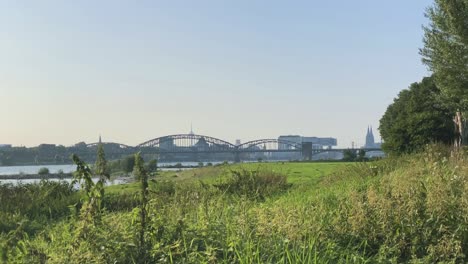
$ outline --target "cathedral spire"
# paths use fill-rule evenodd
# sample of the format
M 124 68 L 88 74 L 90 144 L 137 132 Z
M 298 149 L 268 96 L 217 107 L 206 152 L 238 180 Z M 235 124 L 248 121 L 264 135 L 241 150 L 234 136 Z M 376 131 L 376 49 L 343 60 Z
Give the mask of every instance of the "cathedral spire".
M 373 133 L 372 126 L 368 126 L 366 137 L 366 140 L 365 147 L 371 148 L 375 146 L 375 141 Z

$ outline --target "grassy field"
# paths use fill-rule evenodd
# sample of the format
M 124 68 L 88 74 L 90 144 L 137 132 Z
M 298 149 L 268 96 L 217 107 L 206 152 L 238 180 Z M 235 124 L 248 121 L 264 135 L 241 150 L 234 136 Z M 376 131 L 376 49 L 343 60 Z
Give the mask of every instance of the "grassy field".
M 468 241 L 468 166 L 464 154 L 453 154 L 446 150 L 434 147 L 421 154 L 366 163 L 256 163 L 216 166 L 176 172 L 162 172 L 149 180 L 148 199 L 145 208 L 146 218 L 141 218 L 140 184 L 136 183 L 106 187 L 103 199 L 103 211 L 90 218 L 79 194 L 71 192 L 63 186 L 22 187 L 23 192 L 2 187 L 4 193 L 15 194 L 16 203 L 26 202 L 32 205 L 19 211 L 8 203 L 2 204 L 0 243 L 4 263 L 403 263 L 465 263 Z M 42 193 L 41 199 L 31 199 L 24 190 L 29 188 L 36 193 Z
M 293 183 L 294 187 L 299 187 L 302 185 L 306 185 L 310 187 L 316 186 L 320 178 L 330 174 L 334 171 L 342 169 L 351 163 L 340 162 L 320 163 L 316 162 L 312 163 L 298 162 L 274 162 L 270 163 L 249 163 L 225 165 L 203 167 L 194 169 L 175 171 L 158 171 L 157 176 L 153 178 L 159 181 L 172 181 L 186 184 L 200 181 L 211 182 L 215 182 L 229 174 L 230 170 L 266 170 L 280 173 L 286 176 L 289 183 Z M 111 193 L 116 193 L 138 191 L 138 183 L 131 183 L 124 185 L 116 185 L 107 187 L 106 190 Z

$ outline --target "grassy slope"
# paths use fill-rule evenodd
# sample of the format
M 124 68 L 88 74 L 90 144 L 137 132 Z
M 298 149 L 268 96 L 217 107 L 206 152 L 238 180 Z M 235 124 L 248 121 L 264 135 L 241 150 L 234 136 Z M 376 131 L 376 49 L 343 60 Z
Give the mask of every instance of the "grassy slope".
M 155 185 L 159 181 L 173 181 L 177 184 L 185 184 L 194 183 L 200 181 L 211 183 L 217 182 L 221 178 L 225 177 L 232 170 L 269 170 L 283 174 L 287 176 L 287 181 L 293 185 L 289 192 L 284 198 L 295 195 L 304 196 L 304 192 L 315 192 L 319 182 L 323 177 L 328 175 L 335 171 L 344 169 L 349 163 L 316 163 L 304 163 L 282 162 L 275 163 L 249 163 L 204 167 L 195 169 L 176 171 L 161 171 L 149 182 L 150 188 Z M 128 184 L 110 186 L 106 187 L 106 194 L 111 195 L 124 195 L 135 194 L 139 191 L 138 183 L 133 182 Z
M 468 163 L 464 156 L 449 157 L 449 153 L 436 149 L 421 154 L 393 160 L 389 159 L 374 163 L 358 164 L 332 163 L 279 163 L 245 164 L 203 168 L 178 172 L 162 172 L 157 178 L 160 182 L 150 181 L 150 191 L 163 186 L 162 192 L 153 192 L 149 208 L 149 222 L 151 233 L 146 239 L 151 246 L 148 251 L 154 260 L 178 263 L 397 263 L 405 262 L 418 263 L 463 263 L 468 252 Z M 130 262 L 135 260 L 133 240 L 137 225 L 135 214 L 128 211 L 135 206 L 134 198 L 139 186 L 135 184 L 106 187 L 109 211 L 103 218 L 103 225 L 94 232 L 94 243 L 105 249 L 105 253 L 85 245 L 81 250 L 71 257 L 85 255 L 83 261 Z M 211 185 L 224 179 L 231 169 L 272 171 L 284 173 L 292 185 L 287 191 L 257 200 L 224 193 Z M 60 257 L 71 255 L 65 245 L 70 244 L 69 225 L 75 225 L 67 220 L 49 228 L 42 236 L 30 242 L 35 251 L 42 252 L 57 263 L 71 261 Z M 176 184 L 175 190 L 173 184 L 165 185 L 169 181 Z

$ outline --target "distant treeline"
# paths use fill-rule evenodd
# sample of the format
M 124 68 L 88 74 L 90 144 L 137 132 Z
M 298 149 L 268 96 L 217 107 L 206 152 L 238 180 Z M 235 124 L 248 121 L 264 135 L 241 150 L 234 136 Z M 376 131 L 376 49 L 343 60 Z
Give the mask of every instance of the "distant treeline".
M 80 155 L 86 162 L 94 162 L 96 156 L 97 146 L 88 146 L 85 142 L 81 142 L 70 147 L 66 147 L 62 145 L 42 144 L 36 147 L 26 148 L 28 147 L 4 147 L 0 148 L 0 166 L 28 165 L 35 164 L 72 164 L 71 155 L 74 154 Z M 135 153 L 133 149 L 122 149 L 118 144 L 108 143 L 104 143 L 104 148 L 110 159 L 118 159 L 124 156 Z

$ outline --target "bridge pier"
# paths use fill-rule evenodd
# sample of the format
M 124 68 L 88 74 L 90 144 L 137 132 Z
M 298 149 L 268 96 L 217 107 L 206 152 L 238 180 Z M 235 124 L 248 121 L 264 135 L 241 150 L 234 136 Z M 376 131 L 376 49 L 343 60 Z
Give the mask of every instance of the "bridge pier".
M 241 161 L 240 157 L 240 153 L 239 151 L 235 151 L 234 156 L 234 162 L 236 163 L 240 163 Z
M 303 160 L 311 161 L 312 159 L 312 154 L 313 150 L 312 143 L 310 142 L 306 142 L 302 143 L 302 156 Z

